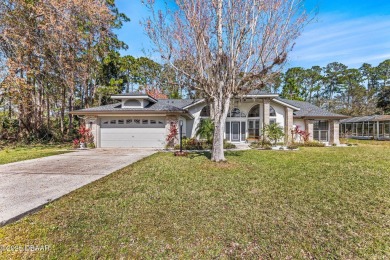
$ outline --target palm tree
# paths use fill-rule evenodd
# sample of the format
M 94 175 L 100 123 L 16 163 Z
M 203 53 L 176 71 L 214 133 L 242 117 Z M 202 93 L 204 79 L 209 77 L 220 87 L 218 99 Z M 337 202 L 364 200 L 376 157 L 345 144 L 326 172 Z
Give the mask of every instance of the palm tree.
M 199 124 L 197 128 L 196 135 L 199 136 L 199 137 L 207 140 L 207 143 L 212 143 L 213 139 L 214 131 L 214 124 L 212 120 L 208 118 L 206 119 L 202 119 Z
M 282 138 L 284 136 L 284 132 L 282 127 L 279 124 L 275 123 L 271 123 L 273 124 L 266 125 L 265 128 L 265 133 L 269 140 L 274 141 L 274 145 L 276 145 L 278 140 Z

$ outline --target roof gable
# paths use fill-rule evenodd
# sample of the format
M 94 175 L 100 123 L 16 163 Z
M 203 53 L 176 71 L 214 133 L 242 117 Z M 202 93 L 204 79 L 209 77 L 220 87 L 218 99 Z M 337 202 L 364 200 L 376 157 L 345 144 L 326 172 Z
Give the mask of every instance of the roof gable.
M 294 117 L 299 118 L 346 118 L 347 116 L 335 113 L 330 112 L 326 110 L 312 104 L 308 102 L 303 101 L 291 100 L 281 98 L 277 98 L 277 99 L 294 106 L 300 108 L 300 110 L 294 112 Z

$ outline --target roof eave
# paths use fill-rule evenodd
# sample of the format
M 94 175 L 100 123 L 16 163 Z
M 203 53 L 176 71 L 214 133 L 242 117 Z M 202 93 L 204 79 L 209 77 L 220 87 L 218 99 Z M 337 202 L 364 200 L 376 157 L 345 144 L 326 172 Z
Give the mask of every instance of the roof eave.
M 295 116 L 294 114 L 293 118 L 308 119 L 341 119 L 350 118 L 347 116 L 342 116 L 344 115 L 336 116 Z
M 248 95 L 243 95 L 243 97 L 248 98 L 262 98 L 267 97 L 274 98 L 280 96 L 277 94 L 246 94 Z
M 153 110 L 146 110 L 148 111 L 142 110 L 108 110 L 110 111 L 105 110 L 87 111 L 79 110 L 69 112 L 70 114 L 77 115 L 92 115 L 105 114 L 103 115 L 112 114 L 183 114 L 188 113 L 185 111 L 173 111 Z
M 300 108 L 287 103 L 283 101 L 276 99 L 271 100 L 276 103 L 280 104 L 293 109 L 293 110 L 298 111 L 300 110 Z
M 129 95 L 130 96 L 122 95 L 114 95 L 110 97 L 113 99 L 121 100 L 124 99 L 147 99 L 147 100 L 155 102 L 155 103 L 159 101 L 158 100 L 148 95 L 131 96 Z
M 195 105 L 201 104 L 202 102 L 206 102 L 204 101 L 206 100 L 203 99 L 199 100 L 195 102 L 183 107 L 182 109 L 187 109 Z

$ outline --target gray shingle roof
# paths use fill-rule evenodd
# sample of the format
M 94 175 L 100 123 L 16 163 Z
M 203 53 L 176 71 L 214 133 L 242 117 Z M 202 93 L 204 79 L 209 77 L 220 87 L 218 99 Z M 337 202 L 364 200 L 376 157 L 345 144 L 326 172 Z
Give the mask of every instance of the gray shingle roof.
M 247 94 L 250 95 L 278 95 L 274 93 L 270 93 L 266 91 L 262 90 L 252 90 Z
M 122 108 L 120 103 L 116 103 L 102 106 L 94 107 L 78 110 L 77 113 L 84 112 L 108 112 L 129 111 L 148 111 L 171 112 L 186 112 L 183 108 L 191 104 L 195 103 L 199 101 L 199 99 L 193 100 L 195 99 L 160 99 L 155 103 L 151 103 L 144 108 Z
M 365 116 L 357 117 L 353 117 L 341 120 L 340 123 L 351 123 L 364 122 L 381 121 L 390 121 L 390 115 L 372 115 L 370 116 Z
M 120 94 L 116 94 L 113 96 L 144 96 L 148 97 L 149 95 L 145 93 L 139 92 L 129 92 L 131 93 Z
M 299 110 L 294 112 L 294 117 L 298 118 L 309 117 L 314 117 L 312 118 L 319 117 L 340 118 L 346 118 L 347 116 L 330 112 L 314 105 L 310 103 L 302 101 L 291 100 L 280 98 L 279 97 L 276 99 L 296 107 L 301 109 Z
M 192 104 L 194 104 L 202 100 L 203 99 L 160 99 L 159 98 L 158 103 L 165 104 L 167 104 L 178 107 L 179 108 L 183 108 L 188 106 Z

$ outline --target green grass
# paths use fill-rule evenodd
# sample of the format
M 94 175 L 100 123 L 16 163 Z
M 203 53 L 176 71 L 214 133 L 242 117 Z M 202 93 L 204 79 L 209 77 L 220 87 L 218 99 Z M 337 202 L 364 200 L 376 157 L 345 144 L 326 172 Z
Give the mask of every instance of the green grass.
M 261 151 L 255 150 L 227 153 L 228 163 L 216 164 L 209 161 L 205 155 L 195 153 L 189 158 L 174 157 L 171 153 L 159 153 L 78 190 L 59 200 L 52 203 L 40 212 L 8 226 L 0 228 L 0 245 L 50 245 L 50 250 L 46 252 L 3 252 L 5 259 L 10 257 L 65 259 L 104 258 L 139 258 L 208 259 L 212 258 L 303 259 L 389 259 L 390 252 L 390 147 L 385 145 L 362 145 L 355 147 L 302 148 L 298 151 Z
M 65 153 L 70 151 L 65 150 L 67 147 L 63 145 L 42 145 L 40 146 L 31 146 L 13 147 L 15 148 L 7 147 L 3 148 L 0 152 L 0 165 L 3 164 L 20 161 L 44 157 L 61 154 Z
M 341 138 L 340 141 L 342 143 L 352 144 L 363 145 L 375 145 L 386 146 L 390 147 L 390 141 L 385 141 L 371 140 L 367 140 L 349 139 Z

